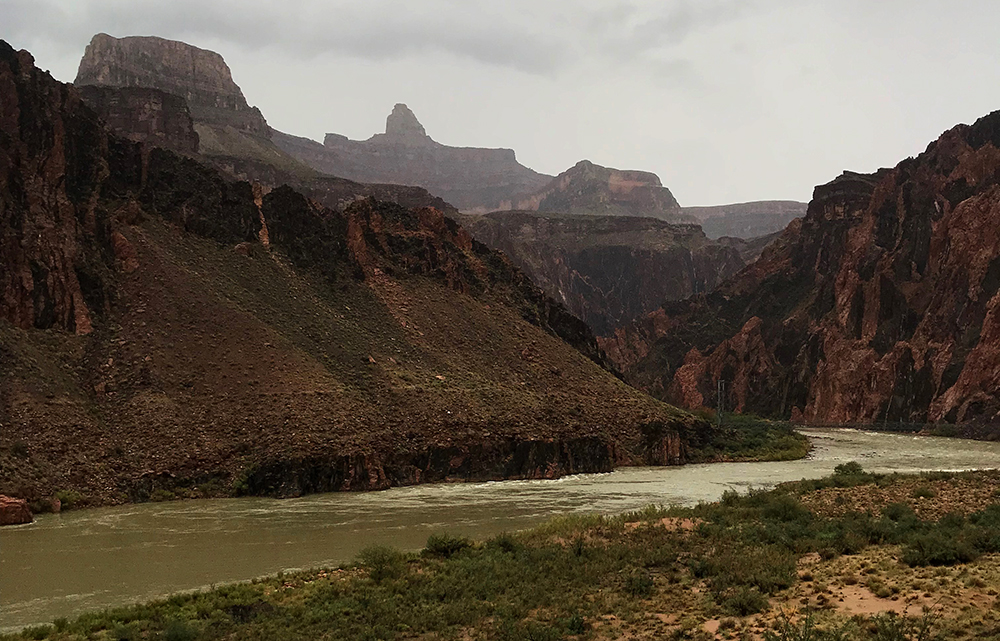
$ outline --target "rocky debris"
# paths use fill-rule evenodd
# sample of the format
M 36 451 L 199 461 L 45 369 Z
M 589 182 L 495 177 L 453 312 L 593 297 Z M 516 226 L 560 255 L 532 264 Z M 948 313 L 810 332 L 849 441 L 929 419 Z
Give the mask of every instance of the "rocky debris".
M 779 233 L 794 219 L 803 217 L 806 213 L 807 203 L 792 201 L 756 201 L 744 203 L 702 207 L 683 207 L 683 213 L 698 220 L 709 238 L 714 239 L 725 237 L 733 237 L 747 240 Z
M 549 295 L 563 303 L 570 312 L 584 320 L 599 335 L 611 334 L 616 328 L 656 309 L 666 300 L 683 299 L 696 293 L 709 291 L 747 264 L 741 252 L 748 243 L 737 238 L 711 243 L 697 225 L 668 223 L 659 219 L 618 216 L 547 215 L 533 212 L 496 212 L 482 216 L 463 216 L 460 220 L 476 239 L 504 253 Z
M 233 80 L 231 72 L 221 55 L 181 42 L 155 37 L 133 37 L 117 38 L 102 33 L 94 36 L 87 48 L 81 61 L 75 82 L 76 86 L 93 85 L 115 87 L 136 87 L 153 88 L 185 98 L 195 121 L 222 127 L 231 127 L 239 131 L 263 137 L 269 137 L 269 129 L 259 109 L 249 106 L 240 88 Z
M 605 349 L 627 372 L 627 377 L 664 398 L 693 405 L 714 392 L 717 379 L 729 380 L 735 409 L 820 423 L 901 421 L 915 423 L 933 422 L 994 421 L 1000 417 L 1000 294 L 1000 238 L 994 224 L 1000 210 L 1000 118 L 1000 111 L 946 132 L 921 155 L 870 175 L 847 172 L 827 185 L 817 187 L 805 217 L 794 221 L 757 261 L 711 293 L 670 304 L 602 343 Z
M 26 524 L 33 522 L 33 516 L 26 500 L 18 499 L 0 495 L 0 526 Z
M 110 87 L 91 85 L 79 86 L 80 96 L 109 127 L 128 139 L 174 150 L 181 153 L 194 154 L 198 152 L 199 138 L 186 102 L 182 97 L 155 89 L 143 87 Z
M 534 191 L 549 181 L 551 177 L 536 172 L 518 163 L 513 150 L 451 147 L 436 142 L 428 135 L 411 110 L 403 104 L 397 104 L 387 119 L 386 133 L 374 135 L 366 141 L 356 141 L 337 134 L 327 134 L 323 145 L 310 140 L 275 132 L 273 140 L 281 149 L 319 172 L 365 183 L 408 185 L 422 187 L 462 210 L 492 211 L 520 196 Z
M 681 209 L 669 189 L 663 186 L 658 176 L 649 172 L 630 170 L 621 170 L 603 167 L 583 159 L 573 167 L 562 173 L 539 190 L 512 203 L 514 209 L 567 214 L 601 215 L 650 217 L 673 221 L 682 221 Z

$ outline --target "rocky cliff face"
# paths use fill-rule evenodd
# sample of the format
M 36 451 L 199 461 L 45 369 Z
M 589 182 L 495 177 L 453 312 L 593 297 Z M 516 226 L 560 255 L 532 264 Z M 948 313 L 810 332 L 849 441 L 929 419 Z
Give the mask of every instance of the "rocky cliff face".
M 720 378 L 728 381 L 738 409 L 817 422 L 870 421 L 995 421 L 1000 415 L 1000 314 L 1000 239 L 995 222 L 1000 212 L 1000 111 L 947 132 L 920 155 L 872 175 L 846 173 L 827 185 L 817 187 L 805 218 L 793 222 L 758 261 L 712 293 L 667 306 L 603 344 L 633 380 L 668 399 L 693 407 L 704 403 Z
M 602 167 L 584 160 L 558 176 L 537 192 L 515 201 L 514 209 L 556 213 L 613 216 L 631 216 L 648 217 L 676 221 L 682 220 L 680 208 L 675 198 L 655 174 L 639 171 L 626 171 Z
M 543 289 L 589 325 L 597 335 L 611 334 L 615 329 L 657 308 L 665 301 L 686 298 L 696 293 L 710 291 L 753 259 L 752 249 L 745 258 L 741 253 L 747 243 L 733 238 L 721 243 L 709 241 L 697 225 L 673 224 L 648 217 L 548 215 L 531 212 L 496 212 L 483 216 L 462 217 L 463 225 L 479 240 L 491 247 L 502 250 Z
M 92 85 L 79 86 L 80 95 L 84 101 L 109 127 L 128 139 L 174 150 L 181 153 L 194 154 L 198 152 L 199 139 L 186 101 L 179 96 L 154 89 L 142 87 L 107 87 Z
M 231 179 L 194 159 L 111 135 L 74 90 L 35 68 L 30 56 L 0 42 L 0 416 L 0 494 L 40 501 L 58 489 L 74 489 L 90 504 L 147 499 L 157 489 L 186 497 L 247 492 L 286 495 L 321 489 L 365 489 L 440 479 L 555 476 L 570 471 L 601 471 L 613 464 L 681 462 L 703 427 L 697 421 L 625 385 L 598 364 L 603 359 L 588 328 L 538 289 L 499 252 L 491 251 L 435 208 L 412 209 L 368 199 L 334 211 L 287 187 L 270 190 Z
M 760 201 L 707 207 L 684 207 L 682 213 L 693 217 L 699 221 L 709 238 L 732 237 L 750 239 L 773 234 L 782 230 L 794 219 L 804 216 L 807 210 L 807 204 L 794 201 Z
M 90 42 L 81 61 L 75 82 L 76 86 L 95 85 L 100 86 L 153 88 L 183 97 L 190 108 L 192 116 L 198 123 L 223 127 L 231 127 L 239 131 L 265 137 L 269 137 L 269 129 L 259 109 L 249 106 L 239 86 L 234 82 L 229 67 L 219 54 L 176 41 L 153 37 L 135 37 L 115 38 L 106 34 L 96 34 Z
M 552 178 L 533 171 L 518 163 L 512 150 L 450 147 L 436 142 L 428 136 L 415 116 L 405 105 L 397 104 L 388 118 L 385 133 L 375 135 L 365 141 L 354 141 L 338 134 L 327 134 L 323 146 L 311 140 L 285 135 L 275 135 L 275 143 L 288 153 L 318 171 L 364 183 L 384 183 L 421 186 L 463 210 L 491 211 L 519 196 L 536 190 Z

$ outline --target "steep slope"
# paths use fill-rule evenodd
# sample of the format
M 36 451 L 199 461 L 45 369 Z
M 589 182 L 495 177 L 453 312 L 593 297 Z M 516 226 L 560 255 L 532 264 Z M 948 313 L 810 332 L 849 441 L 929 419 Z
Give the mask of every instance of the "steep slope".
M 651 218 L 544 214 L 532 212 L 495 212 L 487 215 L 462 217 L 462 223 L 477 240 L 504 252 L 549 295 L 563 303 L 571 312 L 586 321 L 597 335 L 611 334 L 618 327 L 658 308 L 664 301 L 682 299 L 696 293 L 709 291 L 754 258 L 745 241 L 733 238 L 711 243 L 697 225 L 671 223 Z
M 727 236 L 748 239 L 769 235 L 781 231 L 793 220 L 806 214 L 808 204 L 795 201 L 757 201 L 752 202 L 703 207 L 685 207 L 682 212 L 697 219 L 710 239 L 714 239 Z
M 698 422 L 622 383 L 598 364 L 603 359 L 587 326 L 544 295 L 499 253 L 488 250 L 436 209 L 411 210 L 370 199 L 333 211 L 284 186 L 270 192 L 230 179 L 193 159 L 110 135 L 76 92 L 36 68 L 30 55 L 0 43 L 0 493 L 37 501 L 65 489 L 76 502 L 101 503 L 144 499 L 169 492 L 192 496 L 237 493 L 288 495 L 324 490 L 381 488 L 396 484 L 467 478 L 548 477 L 575 472 L 608 470 L 617 463 L 682 463 L 689 442 L 701 435 Z
M 275 132 L 274 142 L 287 153 L 320 172 L 366 183 L 384 183 L 421 186 L 465 211 L 488 211 L 499 208 L 518 196 L 532 192 L 551 179 L 518 163 L 513 150 L 451 147 L 436 142 L 428 135 L 413 113 L 404 104 L 397 104 L 388 117 L 385 134 L 376 134 L 364 141 L 355 141 L 336 134 L 327 134 L 323 145 L 311 140 Z
M 554 213 L 648 217 L 674 221 L 686 220 L 682 215 L 677 201 L 656 175 L 648 172 L 607 168 L 583 160 L 561 174 L 536 192 L 516 202 L 515 209 Z
M 995 421 L 1000 414 L 1000 236 L 996 223 L 1000 208 L 1000 116 L 999 112 L 946 132 L 922 154 L 873 175 L 847 173 L 816 190 L 805 218 L 794 221 L 754 264 L 710 294 L 668 305 L 603 344 L 632 380 L 663 397 L 691 407 L 703 404 L 720 378 L 729 382 L 737 408 L 779 416 L 800 416 L 809 421 Z

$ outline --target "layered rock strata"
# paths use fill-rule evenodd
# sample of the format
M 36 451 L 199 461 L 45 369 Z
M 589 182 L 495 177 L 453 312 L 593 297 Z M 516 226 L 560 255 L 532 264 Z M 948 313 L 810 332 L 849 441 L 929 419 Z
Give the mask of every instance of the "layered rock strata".
M 0 492 L 39 502 L 59 489 L 78 492 L 77 506 L 146 499 L 154 495 L 203 496 L 257 493 L 288 495 L 321 489 L 366 489 L 441 479 L 551 476 L 608 469 L 609 464 L 682 462 L 707 429 L 704 424 L 627 386 L 610 373 L 588 327 L 531 283 L 503 254 L 490 250 L 437 208 L 412 209 L 370 199 L 332 210 L 287 186 L 270 190 L 232 179 L 195 159 L 110 134 L 72 86 L 62 85 L 35 67 L 30 55 L 0 42 L 0 419 Z
M 805 218 L 794 221 L 755 263 L 711 293 L 668 305 L 602 343 L 631 380 L 663 398 L 691 407 L 708 403 L 719 379 L 730 382 L 731 404 L 740 410 L 823 423 L 856 422 L 996 421 L 1000 416 L 1000 239 L 995 222 L 1000 213 L 1000 115 L 999 111 L 945 133 L 918 156 L 871 175 L 848 173 L 816 189 Z

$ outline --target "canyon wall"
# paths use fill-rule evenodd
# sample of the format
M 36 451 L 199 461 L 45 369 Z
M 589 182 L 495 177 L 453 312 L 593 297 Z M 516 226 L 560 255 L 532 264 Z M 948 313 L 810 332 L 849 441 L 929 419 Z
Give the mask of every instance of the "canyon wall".
M 848 173 L 816 189 L 806 216 L 793 222 L 759 259 L 711 293 L 669 304 L 601 343 L 630 380 L 661 397 L 692 408 L 707 403 L 719 379 L 729 381 L 733 406 L 740 410 L 813 422 L 891 421 L 996 421 L 1000 416 L 1000 233 L 995 223 L 1000 213 L 1000 115 L 1000 111 L 948 131 L 919 155 L 871 175 Z
M 743 240 L 729 239 L 721 243 L 709 241 L 697 225 L 675 224 L 652 218 L 545 214 L 533 212 L 496 212 L 482 216 L 465 216 L 460 219 L 473 236 L 487 245 L 505 252 L 536 284 L 586 322 L 599 335 L 611 334 L 617 328 L 659 307 L 665 301 L 686 298 L 696 293 L 710 291 L 756 257 Z

